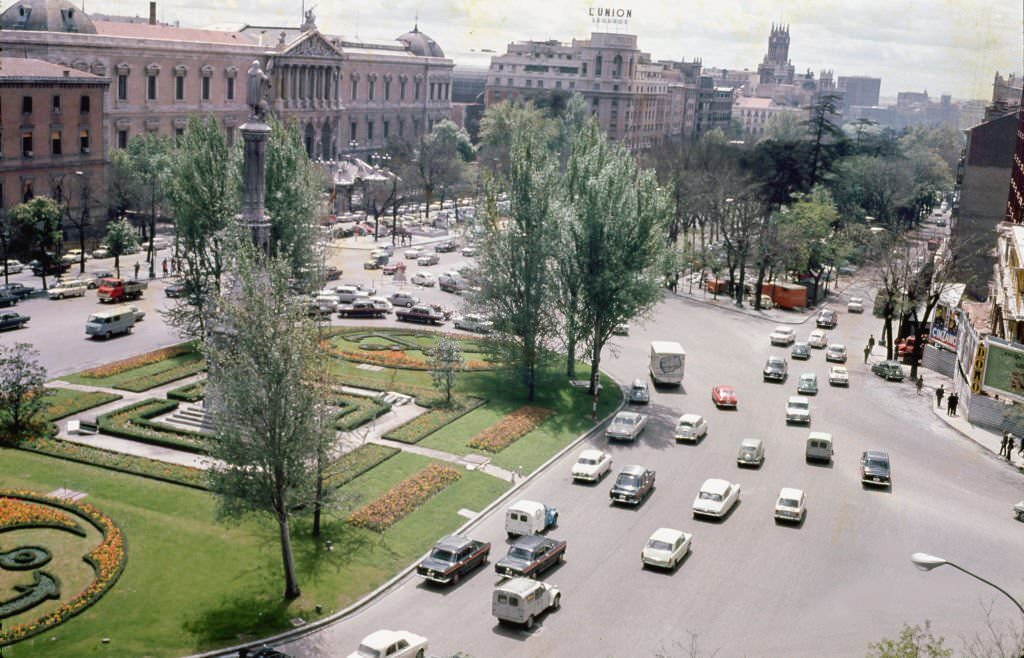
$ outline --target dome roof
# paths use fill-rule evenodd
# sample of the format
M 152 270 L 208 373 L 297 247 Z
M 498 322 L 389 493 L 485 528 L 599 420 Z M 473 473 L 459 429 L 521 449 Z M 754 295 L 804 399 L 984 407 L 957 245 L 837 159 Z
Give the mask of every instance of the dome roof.
M 67 0 L 19 0 L 0 15 L 0 29 L 82 33 L 95 34 L 96 30 L 94 24 L 87 14 Z
M 443 58 L 445 56 L 440 46 L 430 37 L 418 30 L 418 25 L 413 30 L 398 37 L 397 40 L 405 44 L 414 55 Z

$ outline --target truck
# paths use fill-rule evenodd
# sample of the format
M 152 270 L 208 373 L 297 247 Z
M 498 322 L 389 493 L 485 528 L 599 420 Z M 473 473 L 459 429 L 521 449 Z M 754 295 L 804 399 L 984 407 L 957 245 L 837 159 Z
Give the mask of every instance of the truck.
M 97 291 L 98 299 L 101 303 L 106 302 L 112 303 L 138 299 L 142 297 L 143 292 L 148 286 L 147 282 L 136 280 L 130 280 L 115 278 L 106 278 L 101 281 Z
M 369 300 L 359 300 L 349 304 L 342 304 L 338 306 L 337 311 L 339 317 L 344 318 L 383 318 L 386 314 L 386 310 Z
M 401 321 L 422 323 L 426 324 L 439 325 L 443 324 L 445 320 L 444 314 L 427 305 L 417 305 L 407 309 L 398 309 L 395 311 L 396 319 Z
M 684 374 L 686 352 L 678 342 L 666 341 L 651 341 L 649 369 L 651 376 L 655 384 L 664 384 L 677 386 L 681 385 Z

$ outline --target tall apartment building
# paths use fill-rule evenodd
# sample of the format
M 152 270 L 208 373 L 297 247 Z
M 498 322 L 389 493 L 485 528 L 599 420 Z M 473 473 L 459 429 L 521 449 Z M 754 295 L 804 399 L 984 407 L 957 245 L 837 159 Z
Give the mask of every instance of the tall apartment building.
M 881 79 L 867 76 L 838 76 L 838 88 L 844 91 L 845 106 L 860 106 L 873 107 L 879 105 Z

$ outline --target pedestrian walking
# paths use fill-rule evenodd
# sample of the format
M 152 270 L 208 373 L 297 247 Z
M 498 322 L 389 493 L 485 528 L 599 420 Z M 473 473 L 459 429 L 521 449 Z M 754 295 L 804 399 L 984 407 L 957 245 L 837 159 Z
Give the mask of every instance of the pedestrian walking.
M 915 384 L 917 391 L 918 394 L 920 394 L 924 384 L 922 375 L 919 375 L 916 380 Z
M 163 257 L 162 264 L 162 271 L 163 277 L 167 278 L 168 272 L 168 268 L 169 268 L 167 259 Z
M 1008 433 L 1007 438 L 1007 448 L 1005 457 L 1007 461 L 1011 461 L 1011 456 L 1015 446 L 1014 438 L 1013 435 Z
M 1024 458 L 1024 437 L 1020 437 L 1019 442 L 1018 456 Z
M 947 415 L 952 416 L 957 416 L 957 408 L 959 399 L 957 394 L 955 392 L 950 394 L 947 404 Z
M 1006 455 L 1009 435 L 1008 431 L 1004 431 L 1002 437 L 999 454 L 1001 457 Z
M 868 340 L 868 344 L 867 342 L 869 352 L 872 350 L 876 343 L 874 336 L 871 333 Z
M 945 394 L 944 387 L 941 383 L 935 391 L 937 409 L 938 408 L 942 408 L 942 400 Z
M 138 279 L 139 276 L 140 264 L 138 260 L 134 265 L 134 279 Z
M 864 363 L 867 364 L 869 356 L 871 352 L 871 348 L 870 345 L 866 345 L 864 351 Z

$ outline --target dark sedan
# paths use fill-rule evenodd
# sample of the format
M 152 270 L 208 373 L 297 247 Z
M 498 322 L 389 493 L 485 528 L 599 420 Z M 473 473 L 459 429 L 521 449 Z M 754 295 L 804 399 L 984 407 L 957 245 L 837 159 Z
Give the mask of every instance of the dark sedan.
M 458 535 L 450 535 L 441 539 L 433 548 L 427 558 L 420 562 L 417 568 L 417 574 L 431 581 L 444 584 L 457 584 L 462 576 L 479 567 L 487 562 L 491 545 L 490 543 L 474 540 Z
M 863 452 L 861 460 L 861 480 L 863 484 L 868 485 L 887 487 L 891 487 L 891 464 L 888 454 L 884 452 L 871 450 Z
M 889 361 L 884 361 L 873 364 L 871 368 L 872 372 L 886 380 L 893 381 L 902 381 L 904 377 L 903 367 L 894 359 Z
M 788 373 L 788 364 L 784 358 L 772 356 L 768 358 L 763 369 L 763 377 L 764 381 L 784 381 Z
M 534 535 L 519 538 L 510 548 L 507 556 L 495 564 L 495 569 L 498 574 L 514 577 L 521 576 L 532 577 L 540 574 L 564 560 L 566 545 L 565 541 Z
M 23 300 L 30 296 L 35 292 L 35 288 L 17 282 L 13 282 L 4 285 L 0 285 L 0 293 L 13 295 L 19 299 L 17 300 Z

